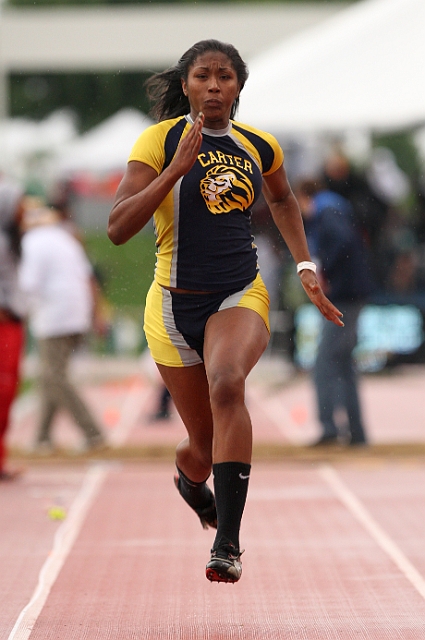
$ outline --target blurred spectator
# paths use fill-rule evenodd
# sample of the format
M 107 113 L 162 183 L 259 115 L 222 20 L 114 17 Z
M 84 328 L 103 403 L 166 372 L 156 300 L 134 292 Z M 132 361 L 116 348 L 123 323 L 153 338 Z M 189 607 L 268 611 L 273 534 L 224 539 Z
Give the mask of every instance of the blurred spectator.
M 419 244 L 425 245 L 425 172 L 416 178 L 414 189 L 416 201 L 414 207 L 414 219 L 413 223 Z
M 26 211 L 24 219 L 23 251 L 20 278 L 22 290 L 28 295 L 30 328 L 38 343 L 40 358 L 41 413 L 36 446 L 40 452 L 50 452 L 53 448 L 51 429 L 53 418 L 59 409 L 67 409 L 84 434 L 87 450 L 104 446 L 104 437 L 95 420 L 69 379 L 67 371 L 70 357 L 80 344 L 84 335 L 92 327 L 94 306 L 93 302 L 92 269 L 81 244 L 61 225 L 59 216 L 53 208 L 41 207 Z
M 258 261 L 262 277 L 267 289 L 270 300 L 270 309 L 273 311 L 279 308 L 281 304 L 281 284 L 283 268 L 283 263 L 290 255 L 286 246 L 274 223 L 268 205 L 262 195 L 254 206 L 252 217 L 252 229 L 254 237 L 254 243 L 257 248 Z
M 95 306 L 94 310 L 93 319 L 95 332 L 103 341 L 106 338 L 110 339 L 112 327 L 112 308 L 104 292 L 104 278 L 99 268 L 92 264 L 91 284 L 93 291 L 93 301 Z M 57 185 L 56 192 L 53 196 L 49 205 L 57 213 L 61 227 L 68 232 L 80 242 L 87 254 L 85 243 L 84 233 L 76 223 L 73 217 L 70 204 L 71 196 L 71 190 L 69 182 L 64 182 Z
M 421 291 L 425 291 L 425 172 L 420 173 L 414 181 L 413 191 L 414 195 L 414 203 L 412 208 L 413 218 L 412 228 L 415 233 L 418 244 L 417 248 L 418 266 L 418 271 L 417 275 L 418 283 L 418 287 Z
M 271 311 L 277 310 L 279 306 L 281 271 L 281 261 L 269 237 L 265 234 L 258 234 L 255 238 L 255 244 L 257 248 L 258 264 L 261 271 L 261 275 L 267 289 L 269 295 Z
M 48 201 L 49 206 L 53 208 L 59 215 L 62 226 L 72 234 L 78 240 L 84 245 L 84 237 L 82 232 L 78 225 L 76 224 L 72 214 L 71 199 L 72 201 L 72 187 L 70 181 L 64 181 L 56 184 L 51 196 Z
M 171 418 L 172 397 L 163 381 L 151 356 L 149 349 L 145 349 L 142 353 L 140 359 L 140 365 L 143 372 L 143 376 L 146 377 L 155 389 L 156 402 L 155 407 L 151 415 L 147 418 L 149 422 L 163 421 Z
M 369 270 L 362 238 L 357 226 L 350 203 L 339 195 L 325 189 L 319 180 L 304 180 L 296 187 L 295 193 L 301 208 L 311 255 L 319 267 L 318 273 L 324 291 L 329 298 L 343 313 L 344 328 L 338 327 L 330 322 L 324 322 L 318 348 L 313 377 L 316 391 L 318 414 L 323 433 L 315 445 L 337 444 L 341 439 L 350 445 L 366 444 L 366 439 L 358 392 L 357 374 L 353 358 L 353 351 L 357 343 L 357 323 L 360 312 L 371 290 Z M 337 413 L 343 407 L 345 414 L 345 425 L 337 425 Z M 340 438 L 340 427 L 345 431 Z
M 157 408 L 151 418 L 151 422 L 154 422 L 168 420 L 171 418 L 170 404 L 171 406 L 172 400 L 171 395 L 166 386 L 162 384 L 160 389 Z
M 11 407 L 17 393 L 19 384 L 19 368 L 24 339 L 22 320 L 24 309 L 18 286 L 18 269 L 21 253 L 21 248 L 19 227 L 23 209 L 23 193 L 18 186 L 0 177 L 0 481 L 12 480 L 20 473 L 6 468 L 6 435 L 9 424 Z
M 377 253 L 379 263 L 381 288 L 385 294 L 414 294 L 420 286 L 419 273 L 419 259 L 417 238 L 412 225 L 408 223 L 397 208 L 391 208 L 380 237 Z
M 257 248 L 258 263 L 262 278 L 268 291 L 270 302 L 270 338 L 267 350 L 268 354 L 277 354 L 281 357 L 293 358 L 294 343 L 293 339 L 294 329 L 293 317 L 294 313 L 292 291 L 296 291 L 301 304 L 303 300 L 303 293 L 299 292 L 299 278 L 291 255 L 274 222 L 269 208 L 262 194 L 253 207 L 251 222 L 254 243 Z M 289 287 L 287 281 L 291 278 L 293 273 L 294 285 Z
M 350 202 L 360 230 L 370 250 L 371 260 L 371 266 L 376 283 L 380 285 L 378 277 L 379 273 L 379 262 L 376 257 L 381 233 L 388 214 L 389 206 L 382 196 L 375 192 L 364 175 L 357 172 L 352 168 L 348 159 L 340 150 L 334 149 L 325 161 L 323 179 L 325 186 L 331 191 L 341 195 Z M 382 185 L 382 174 L 380 176 Z

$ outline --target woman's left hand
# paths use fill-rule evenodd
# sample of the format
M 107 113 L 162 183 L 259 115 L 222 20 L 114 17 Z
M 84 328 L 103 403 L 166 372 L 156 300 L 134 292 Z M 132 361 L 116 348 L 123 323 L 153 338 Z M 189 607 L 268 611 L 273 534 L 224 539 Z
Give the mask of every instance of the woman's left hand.
M 341 319 L 343 316 L 342 312 L 325 296 L 314 271 L 305 269 L 299 273 L 303 288 L 311 301 L 319 310 L 324 317 L 338 326 L 345 326 Z

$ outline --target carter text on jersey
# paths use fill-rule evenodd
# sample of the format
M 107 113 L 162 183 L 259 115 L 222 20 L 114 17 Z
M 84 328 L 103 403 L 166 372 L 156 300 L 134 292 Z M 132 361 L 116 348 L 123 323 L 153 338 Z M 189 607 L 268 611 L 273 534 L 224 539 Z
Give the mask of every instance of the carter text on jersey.
M 252 174 L 253 175 L 252 164 L 249 160 L 242 158 L 238 156 L 233 156 L 229 154 L 225 154 L 218 150 L 216 150 L 214 154 L 212 151 L 208 151 L 208 156 L 205 152 L 198 155 L 198 159 L 203 168 L 212 164 L 223 164 L 231 166 L 235 166 Z

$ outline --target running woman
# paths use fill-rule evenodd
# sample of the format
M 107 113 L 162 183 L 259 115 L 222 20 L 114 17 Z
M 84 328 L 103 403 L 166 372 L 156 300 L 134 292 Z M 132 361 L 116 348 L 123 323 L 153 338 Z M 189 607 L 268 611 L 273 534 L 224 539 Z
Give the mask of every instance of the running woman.
M 325 296 L 317 280 L 307 245 L 300 211 L 287 179 L 283 164 L 283 153 L 274 136 L 234 120 L 240 95 L 248 76 L 247 67 L 234 46 L 214 40 L 205 40 L 194 45 L 182 56 L 177 65 L 148 79 L 148 90 L 154 104 L 152 112 L 158 122 L 144 131 L 134 145 L 110 215 L 107 235 L 115 245 L 121 245 L 138 233 L 153 216 L 157 242 L 157 258 L 154 280 L 146 299 L 144 325 L 148 346 L 189 435 L 177 446 L 175 483 L 182 497 L 198 515 L 203 526 L 217 529 L 205 575 L 210 581 L 235 583 L 240 579 L 242 571 L 239 533 L 247 495 L 252 453 L 252 426 L 245 402 L 245 380 L 267 346 L 269 338 L 269 298 L 257 266 L 257 256 L 250 225 L 252 207 L 262 190 L 275 222 L 297 264 L 302 284 L 309 298 L 327 319 L 342 327 L 341 313 Z M 212 471 L 214 494 L 206 483 Z

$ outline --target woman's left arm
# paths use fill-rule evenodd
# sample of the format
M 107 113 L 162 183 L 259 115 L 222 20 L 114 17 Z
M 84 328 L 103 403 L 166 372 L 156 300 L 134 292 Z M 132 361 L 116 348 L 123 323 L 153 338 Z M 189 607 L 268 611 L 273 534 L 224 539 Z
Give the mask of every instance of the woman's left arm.
M 296 199 L 289 184 L 283 164 L 277 171 L 267 176 L 263 176 L 263 192 L 275 223 L 286 243 L 296 263 L 311 260 L 304 229 L 301 213 Z M 325 318 L 340 326 L 344 326 L 341 320 L 342 314 L 324 294 L 314 272 L 305 268 L 300 274 L 301 283 L 309 298 L 316 306 Z

